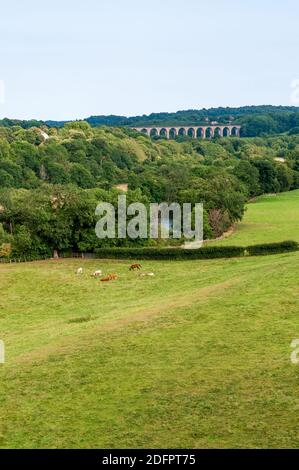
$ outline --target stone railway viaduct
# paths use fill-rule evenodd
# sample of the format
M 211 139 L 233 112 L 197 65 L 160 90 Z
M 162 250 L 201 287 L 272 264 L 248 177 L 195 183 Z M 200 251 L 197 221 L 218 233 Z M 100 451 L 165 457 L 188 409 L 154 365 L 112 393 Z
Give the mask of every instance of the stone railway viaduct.
M 155 126 L 147 127 L 135 127 L 131 129 L 142 133 L 151 137 L 157 136 L 166 137 L 167 139 L 174 138 L 179 135 L 184 136 L 188 136 L 192 138 L 206 138 L 221 137 L 240 136 L 240 132 L 241 126 L 235 125 L 209 125 L 205 126 L 169 126 L 159 127 Z

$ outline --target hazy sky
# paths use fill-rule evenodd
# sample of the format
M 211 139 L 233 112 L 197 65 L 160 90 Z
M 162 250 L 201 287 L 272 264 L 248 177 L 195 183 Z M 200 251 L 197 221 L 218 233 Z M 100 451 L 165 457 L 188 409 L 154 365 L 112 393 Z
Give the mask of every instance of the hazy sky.
M 46 2 L 34 0 L 8 2 L 0 1 L 0 79 L 5 83 L 5 100 L 0 105 L 0 117 L 52 119 L 84 118 L 90 115 L 107 114 L 133 115 L 154 112 L 217 106 L 237 106 L 251 104 L 278 104 L 291 105 L 292 81 L 299 78 L 299 35 L 298 31 L 299 11 L 298 0 L 189 0 L 84 0 L 50 0 Z M 0 82 L 0 102 L 2 87 Z

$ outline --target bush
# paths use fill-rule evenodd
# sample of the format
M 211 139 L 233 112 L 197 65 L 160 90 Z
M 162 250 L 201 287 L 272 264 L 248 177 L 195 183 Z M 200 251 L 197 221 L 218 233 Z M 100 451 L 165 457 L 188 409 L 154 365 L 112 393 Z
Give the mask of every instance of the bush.
M 132 259 L 146 259 L 169 260 L 207 259 L 239 257 L 244 255 L 245 251 L 244 247 L 224 246 L 214 246 L 210 247 L 205 247 L 198 249 L 165 248 L 106 248 L 96 250 L 96 254 L 101 258 Z
M 85 257 L 89 258 L 108 259 L 152 260 L 189 260 L 231 258 L 236 257 L 269 255 L 274 254 L 291 252 L 299 250 L 299 244 L 294 241 L 283 241 L 285 242 L 254 245 L 246 248 L 237 246 L 208 246 L 197 249 L 167 248 L 145 247 L 136 248 L 128 247 L 101 248 L 92 253 L 85 253 Z M 30 253 L 12 253 L 9 259 L 23 261 L 31 261 L 39 259 L 46 259 L 51 257 L 50 251 L 40 249 L 39 253 L 34 251 Z M 65 258 L 73 258 L 75 254 L 69 251 L 60 252 L 60 257 Z M 76 253 L 76 257 L 81 257 L 81 253 Z
M 297 242 L 293 241 L 283 241 L 283 242 L 263 244 L 259 244 L 250 246 L 246 249 L 249 256 L 264 255 L 275 254 L 280 253 L 296 251 L 299 249 L 299 246 Z
M 207 259 L 241 257 L 246 255 L 250 256 L 265 255 L 296 251 L 299 249 L 298 243 L 294 241 L 284 241 L 277 243 L 260 244 L 246 247 L 232 246 L 209 246 L 198 249 L 166 248 L 157 248 L 153 247 L 147 248 L 103 248 L 96 250 L 96 254 L 99 258 L 122 259 L 131 259 L 135 260 L 142 259 L 172 260 Z
M 9 257 L 11 254 L 12 249 L 11 248 L 11 243 L 3 243 L 1 244 L 0 245 L 0 258 L 9 258 Z

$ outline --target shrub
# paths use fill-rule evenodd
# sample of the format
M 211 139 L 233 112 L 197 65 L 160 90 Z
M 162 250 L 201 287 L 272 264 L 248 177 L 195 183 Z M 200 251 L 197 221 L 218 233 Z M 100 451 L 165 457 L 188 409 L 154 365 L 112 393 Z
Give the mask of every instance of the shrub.
M 284 242 L 253 245 L 246 248 L 237 246 L 208 246 L 197 249 L 167 248 L 157 248 L 153 247 L 139 248 L 102 248 L 95 251 L 96 255 L 100 258 L 125 259 L 144 259 L 171 260 L 206 259 L 241 257 L 247 255 L 249 256 L 264 255 L 296 251 L 299 249 L 298 243 L 294 241 L 282 241 Z
M 4 243 L 0 244 L 0 258 L 8 258 L 11 254 L 12 249 L 11 248 L 11 243 Z
M 249 256 L 262 255 L 266 255 L 280 253 L 296 251 L 299 249 L 299 246 L 297 242 L 293 241 L 283 241 L 283 242 L 263 244 L 260 244 L 249 246 L 246 249 L 248 253 Z
M 205 247 L 198 249 L 165 248 L 104 248 L 96 250 L 96 254 L 101 258 L 132 259 L 147 259 L 170 260 L 206 259 L 239 257 L 244 255 L 245 251 L 243 247 L 225 246 L 213 246 L 211 247 Z

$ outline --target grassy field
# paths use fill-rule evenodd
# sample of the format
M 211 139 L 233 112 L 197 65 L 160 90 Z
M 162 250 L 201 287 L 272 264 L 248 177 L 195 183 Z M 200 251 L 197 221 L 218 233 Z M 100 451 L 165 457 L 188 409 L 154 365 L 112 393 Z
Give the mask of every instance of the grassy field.
M 255 202 L 249 203 L 242 222 L 237 224 L 236 231 L 226 239 L 212 243 L 212 244 L 237 245 L 245 246 L 260 243 L 264 243 L 277 242 L 287 240 L 294 240 L 299 242 L 299 190 L 295 190 L 290 192 L 259 197 Z
M 280 255 L 239 259 L 178 262 L 144 262 L 143 270 L 155 272 L 155 278 L 140 278 L 137 273 L 128 272 L 128 262 L 83 260 L 47 261 L 13 265 L 0 265 L 0 337 L 6 344 L 6 363 L 0 366 L 0 447 L 64 447 L 204 447 L 298 447 L 299 367 L 290 362 L 290 342 L 299 336 L 299 252 Z M 264 241 L 264 234 L 254 241 L 246 232 L 257 233 L 264 230 L 272 233 L 272 242 L 281 239 L 298 239 L 291 217 L 298 213 L 299 191 L 262 200 L 250 205 L 245 225 L 234 237 L 243 243 Z M 88 274 L 97 268 L 102 268 L 105 273 L 116 272 L 120 275 L 117 281 L 102 285 Z M 78 266 L 84 266 L 83 276 L 74 274 Z M 278 222 L 281 212 L 284 226 Z

